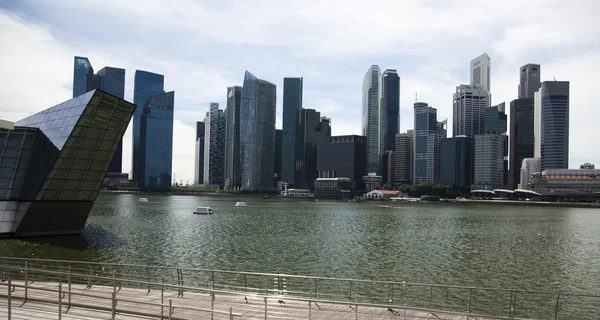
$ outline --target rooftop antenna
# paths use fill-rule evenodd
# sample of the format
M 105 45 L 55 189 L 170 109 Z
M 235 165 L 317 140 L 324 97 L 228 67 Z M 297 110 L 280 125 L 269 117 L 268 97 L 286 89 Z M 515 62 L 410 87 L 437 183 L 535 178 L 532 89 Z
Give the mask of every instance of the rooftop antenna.
M 558 81 L 554 78 L 556 77 L 553 77 L 554 81 Z
M 415 103 L 419 102 L 418 101 L 418 96 L 416 91 L 415 93 Z

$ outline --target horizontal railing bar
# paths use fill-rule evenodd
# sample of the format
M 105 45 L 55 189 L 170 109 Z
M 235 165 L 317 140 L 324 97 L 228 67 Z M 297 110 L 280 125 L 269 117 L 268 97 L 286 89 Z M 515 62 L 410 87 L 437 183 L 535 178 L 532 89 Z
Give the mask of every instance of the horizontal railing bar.
M 587 297 L 600 298 L 600 295 L 583 294 L 579 293 L 555 292 L 531 290 L 517 289 L 491 288 L 451 285 L 433 284 L 415 283 L 392 281 L 371 280 L 342 278 L 331 278 L 311 276 L 292 275 L 288 274 L 261 273 L 221 270 L 207 269 L 184 268 L 142 265 L 93 262 L 62 260 L 33 258 L 3 257 L 2 260 L 32 261 L 45 262 L 54 262 L 87 265 L 126 267 L 146 268 L 168 270 L 177 270 L 186 271 L 205 272 L 209 273 L 212 272 L 228 274 L 236 274 L 241 275 L 279 277 L 300 279 L 321 280 L 340 282 L 369 283 L 378 284 L 387 284 L 403 286 L 426 287 L 442 288 L 467 290 L 494 291 L 543 294 L 556 295 L 558 294 L 563 295 Z

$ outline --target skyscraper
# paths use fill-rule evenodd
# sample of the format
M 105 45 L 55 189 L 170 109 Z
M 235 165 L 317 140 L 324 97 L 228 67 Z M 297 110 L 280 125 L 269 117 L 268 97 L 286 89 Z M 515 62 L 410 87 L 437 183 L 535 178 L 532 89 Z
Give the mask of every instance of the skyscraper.
M 504 187 L 504 157 L 506 156 L 508 137 L 503 134 L 486 134 L 484 135 L 476 135 L 474 138 L 474 147 L 475 151 L 474 156 L 474 185 L 473 189 L 478 190 L 491 190 Z
M 139 152 L 138 159 L 141 170 L 138 171 L 138 186 L 152 188 L 168 189 L 171 185 L 172 167 L 173 131 L 174 97 L 174 92 L 163 93 L 150 97 L 144 105 L 140 120 Z
M 241 187 L 241 170 L 240 147 L 240 109 L 242 94 L 242 87 L 238 86 L 232 86 L 228 91 L 227 106 L 226 113 L 227 119 L 226 130 L 225 175 L 225 188 L 228 189 L 237 188 Z
M 327 118 L 321 118 L 320 113 L 313 109 L 301 109 L 298 116 L 298 120 L 296 128 L 296 149 L 295 153 L 296 159 L 295 161 L 296 165 L 295 171 L 294 186 L 298 188 L 308 189 L 312 189 L 314 181 L 319 176 L 316 168 L 317 154 L 317 143 L 320 136 L 330 136 L 329 122 Z
M 473 148 L 472 143 L 473 139 L 465 136 L 459 136 L 442 140 L 440 148 L 441 159 L 442 159 L 440 166 L 440 183 L 442 184 L 456 186 L 470 186 L 473 181 L 473 165 L 472 152 Z
M 512 189 L 516 188 L 519 181 L 522 161 L 526 158 L 532 158 L 534 154 L 534 106 L 533 99 L 517 99 L 510 102 L 509 137 L 510 141 L 509 146 L 510 150 L 509 155 L 509 168 L 508 187 Z
M 413 179 L 413 139 L 413 130 L 409 130 L 405 133 L 396 134 L 395 148 L 394 153 L 394 184 L 397 185 L 412 183 Z
M 471 138 L 476 135 L 484 133 L 485 114 L 484 109 L 489 106 L 489 92 L 482 87 L 470 85 L 461 85 L 456 87 L 456 91 L 453 96 L 453 137 L 461 136 L 463 135 Z
M 446 130 L 444 127 L 444 122 L 437 122 L 437 110 L 424 102 L 415 102 L 414 107 L 414 166 L 413 181 L 416 183 L 430 183 L 439 182 L 440 166 L 440 145 L 441 141 L 446 135 Z
M 383 136 L 384 150 L 394 150 L 395 146 L 395 136 L 399 133 L 400 127 L 400 78 L 395 70 L 391 69 L 388 69 L 384 71 L 382 78 L 382 96 L 381 109 L 383 112 L 381 128 L 383 132 Z
M 195 153 L 194 181 L 194 184 L 203 184 L 204 166 L 204 160 L 205 138 L 205 122 L 197 122 L 196 125 Z
M 242 166 L 242 188 L 248 190 L 271 189 L 273 184 L 274 166 L 274 155 L 276 108 L 276 86 L 268 81 L 259 79 L 246 70 L 243 84 L 240 117 L 240 139 Z
M 296 126 L 298 113 L 302 107 L 303 83 L 303 78 L 292 78 L 288 77 L 284 78 L 283 99 L 283 113 L 282 140 L 281 179 L 292 186 L 294 184 L 295 168 L 295 150 L 296 146 L 295 142 L 296 134 Z
M 507 132 L 507 116 L 505 112 L 505 102 L 500 103 L 500 104 L 490 107 L 484 109 L 485 122 L 484 127 L 484 134 L 503 134 Z
M 132 157 L 132 168 L 133 180 L 143 183 L 144 179 L 144 174 L 143 153 L 140 148 L 141 136 L 141 127 L 142 113 L 144 112 L 146 103 L 149 101 L 150 97 L 163 94 L 164 92 L 164 76 L 162 75 L 144 71 L 136 70 L 134 81 L 134 103 L 137 107 L 133 119 L 133 134 Z
M 205 123 L 205 141 L 204 164 L 204 177 L 203 175 L 204 184 L 214 185 L 218 185 L 222 188 L 224 183 L 225 157 L 226 127 L 226 116 L 224 111 L 219 108 L 219 104 L 212 102 L 206 115 L 204 123 Z
M 542 83 L 541 100 L 541 170 L 552 169 L 568 169 L 569 145 L 569 81 L 547 81 Z
M 540 79 L 541 77 L 541 68 L 539 64 L 527 64 L 520 67 L 520 83 L 518 87 L 518 99 L 534 98 L 534 93 L 540 89 L 541 85 Z
M 366 146 L 365 137 L 356 135 L 347 135 L 345 136 L 323 136 L 318 138 L 317 155 L 317 170 L 319 174 L 319 178 L 332 178 L 343 177 L 350 178 L 354 183 L 356 190 L 364 190 L 365 185 L 361 177 L 365 175 L 366 163 Z
M 382 114 L 380 109 L 381 99 L 381 80 L 382 76 L 379 66 L 373 64 L 366 73 L 363 82 L 363 90 L 362 133 L 367 138 L 366 145 L 366 169 L 367 173 L 381 174 L 381 156 L 383 153 L 383 141 L 380 128 Z
M 74 63 L 73 98 L 94 89 L 100 89 L 121 99 L 124 99 L 125 81 L 125 69 L 109 67 L 105 67 L 95 74 L 91 64 L 88 58 L 75 56 Z M 122 140 L 121 140 L 108 170 L 109 173 L 121 173 L 122 169 Z
M 274 169 L 274 187 L 277 188 L 278 182 L 281 181 L 281 170 L 282 150 L 281 152 L 282 146 L 282 130 L 280 129 L 276 129 L 275 132 L 275 136 Z
M 487 53 L 483 53 L 483 54 L 474 59 L 470 63 L 470 84 L 473 86 L 478 86 L 486 90 L 491 94 L 491 60 Z

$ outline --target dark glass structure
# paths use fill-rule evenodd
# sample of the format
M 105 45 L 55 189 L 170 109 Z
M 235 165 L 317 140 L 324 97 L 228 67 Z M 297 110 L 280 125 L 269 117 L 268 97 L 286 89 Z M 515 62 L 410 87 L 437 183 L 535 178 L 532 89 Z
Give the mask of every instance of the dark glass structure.
M 197 122 L 196 125 L 195 153 L 194 183 L 195 184 L 203 184 L 204 162 L 205 137 L 205 126 L 204 122 Z
M 440 183 L 443 184 L 455 186 L 470 186 L 473 182 L 473 164 L 472 153 L 473 147 L 471 138 L 465 136 L 459 137 L 448 138 L 441 141 L 441 158 L 442 160 L 440 164 Z
M 322 136 L 330 135 L 329 121 L 325 117 L 323 124 L 319 112 L 313 109 L 301 109 L 298 113 L 298 120 L 296 130 L 295 170 L 294 187 L 305 189 L 313 189 L 314 180 L 319 176 L 316 168 L 317 146 L 318 138 Z
M 240 113 L 240 148 L 242 188 L 248 190 L 271 189 L 273 185 L 274 167 L 275 128 L 276 112 L 276 86 L 268 81 L 259 79 L 246 70 L 243 86 Z
M 485 117 L 484 132 L 486 134 L 502 134 L 507 132 L 507 116 L 505 112 L 505 102 L 500 104 L 492 107 L 485 108 L 484 113 Z
M 524 158 L 532 158 L 534 155 L 534 102 L 532 97 L 527 99 L 518 99 L 511 101 L 510 105 L 509 146 L 509 165 L 508 188 L 515 189 L 520 181 L 520 172 L 522 162 Z
M 218 103 L 212 102 L 206 116 L 204 123 L 206 124 L 205 139 L 204 184 L 211 185 L 218 185 L 219 188 L 223 188 L 224 184 L 225 170 L 225 161 L 226 129 L 226 115 L 224 110 L 220 109 Z
M 172 167 L 173 118 L 174 110 L 174 91 L 150 97 L 144 106 L 140 121 L 140 135 L 138 160 L 141 169 L 137 175 L 138 186 L 154 189 L 169 189 L 171 185 Z
M 356 190 L 364 190 L 365 186 L 362 177 L 366 175 L 366 139 L 364 136 L 352 135 L 341 136 L 319 137 L 317 144 L 317 170 L 320 178 L 331 178 L 346 177 L 351 179 L 355 184 Z
M 134 81 L 134 104 L 138 107 L 134 115 L 133 120 L 132 168 L 133 180 L 144 182 L 144 174 L 143 170 L 144 166 L 143 162 L 142 151 L 140 148 L 141 134 L 141 125 L 142 115 L 144 108 L 150 97 L 162 94 L 164 93 L 164 76 L 162 75 L 136 69 Z
M 83 228 L 120 141 L 135 110 L 135 105 L 99 90 L 93 90 L 63 103 L 16 122 L 14 128 L 0 129 L 0 212 L 1 220 L 0 233 L 16 236 L 32 236 L 66 234 L 77 234 Z
M 439 181 L 440 169 L 440 143 L 443 138 L 446 138 L 446 134 L 445 124 L 437 121 L 437 110 L 424 102 L 415 102 L 414 107 L 415 112 L 414 123 L 414 144 L 413 179 L 415 183 L 436 183 Z
M 295 171 L 296 128 L 298 112 L 302 109 L 303 83 L 303 78 L 294 78 L 289 77 L 284 78 L 283 91 L 283 113 L 282 140 L 281 179 L 289 184 L 290 187 L 294 185 Z
M 274 186 L 276 189 L 278 181 L 281 181 L 281 171 L 282 149 L 282 133 L 283 133 L 281 129 L 276 129 L 275 134 L 275 142 L 274 165 L 275 168 L 274 171 Z
M 89 91 L 95 89 L 99 89 L 94 86 L 94 71 L 92 66 L 88 58 L 84 57 L 74 56 L 74 66 L 73 89 L 73 98 L 74 98 Z
M 518 99 L 534 98 L 534 93 L 540 89 L 541 85 L 540 78 L 541 80 L 541 66 L 538 64 L 528 64 L 520 67 L 520 83 L 518 86 Z
M 395 146 L 395 136 L 399 133 L 400 119 L 400 78 L 398 75 L 396 70 L 388 69 L 384 71 L 382 78 L 382 109 L 385 113 L 384 118 L 385 122 L 383 139 L 384 141 L 384 150 L 394 150 Z
M 228 89 L 227 105 L 226 114 L 227 118 L 226 125 L 226 150 L 225 155 L 226 159 L 225 164 L 225 189 L 241 188 L 241 170 L 240 147 L 240 110 L 242 94 L 242 87 L 238 86 L 234 86 L 229 88 Z
M 552 169 L 568 169 L 569 145 L 569 81 L 548 81 L 542 83 L 541 106 L 541 170 Z
M 396 138 L 394 156 L 394 184 L 397 185 L 412 183 L 413 177 L 413 139 L 413 129 L 406 132 L 408 133 L 397 134 Z

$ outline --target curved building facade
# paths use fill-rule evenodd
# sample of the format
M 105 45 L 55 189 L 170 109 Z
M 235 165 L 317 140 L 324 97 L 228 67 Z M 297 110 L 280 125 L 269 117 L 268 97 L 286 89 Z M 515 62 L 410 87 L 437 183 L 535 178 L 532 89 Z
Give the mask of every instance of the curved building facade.
M 381 103 L 381 81 L 382 75 L 379 66 L 373 64 L 366 73 L 363 82 L 363 99 L 362 122 L 363 128 L 362 135 L 366 137 L 366 169 L 367 173 L 375 173 L 379 175 L 381 172 L 380 157 L 383 153 L 384 142 L 382 137 L 383 130 L 380 125 L 382 113 L 380 109 Z

